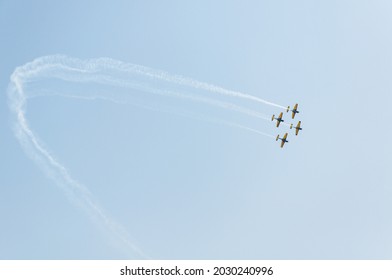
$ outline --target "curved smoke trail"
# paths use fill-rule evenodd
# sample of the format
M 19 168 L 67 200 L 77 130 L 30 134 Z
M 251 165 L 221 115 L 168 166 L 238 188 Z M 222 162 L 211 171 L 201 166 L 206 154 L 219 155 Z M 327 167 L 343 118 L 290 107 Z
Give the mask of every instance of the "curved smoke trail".
M 247 94 L 229 90 L 205 83 L 145 67 L 133 64 L 125 63 L 107 58 L 103 58 L 84 61 L 64 56 L 47 56 L 39 58 L 22 66 L 16 68 L 11 76 L 8 90 L 9 106 L 15 118 L 15 133 L 17 138 L 26 152 L 42 169 L 52 179 L 61 187 L 72 201 L 86 210 L 91 217 L 120 239 L 132 253 L 138 257 L 146 258 L 145 254 L 135 245 L 126 230 L 112 220 L 99 205 L 86 187 L 72 178 L 66 168 L 46 149 L 42 143 L 29 127 L 25 112 L 27 100 L 35 96 L 24 89 L 31 82 L 48 78 L 53 78 L 69 82 L 86 83 L 95 83 L 133 89 L 169 97 L 183 98 L 194 101 L 231 110 L 262 119 L 269 120 L 269 118 L 257 112 L 226 102 L 219 101 L 193 93 L 187 95 L 174 90 L 170 84 L 174 84 L 192 89 L 244 99 L 282 108 L 284 107 Z M 87 92 L 79 96 L 65 95 L 69 97 L 73 97 L 89 99 L 100 98 L 117 102 L 127 101 L 126 97 L 116 96 L 95 96 Z M 217 121 L 215 122 L 248 130 L 269 137 L 273 136 L 250 128 L 227 122 Z M 161 89 L 153 85 L 156 81 L 164 83 L 165 89 Z M 136 77 L 132 81 L 131 77 Z

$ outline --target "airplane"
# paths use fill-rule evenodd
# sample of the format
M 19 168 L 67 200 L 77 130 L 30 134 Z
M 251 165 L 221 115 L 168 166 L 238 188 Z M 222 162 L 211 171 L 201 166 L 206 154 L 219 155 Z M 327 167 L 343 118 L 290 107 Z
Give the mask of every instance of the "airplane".
M 275 115 L 273 115 L 271 121 L 277 120 L 276 128 L 277 127 L 279 127 L 280 123 L 285 121 L 282 119 L 283 113 L 284 112 L 281 112 L 278 118 L 275 118 Z
M 277 141 L 280 139 L 282 141 L 281 144 L 281 148 L 283 148 L 283 147 L 286 142 L 290 142 L 287 140 L 286 141 L 288 133 L 284 133 L 286 134 L 282 137 L 284 138 L 279 138 L 279 134 L 277 135 L 276 140 Z
M 287 112 L 291 111 L 292 113 L 292 119 L 294 119 L 296 113 L 299 113 L 298 109 L 297 111 L 298 105 L 299 104 L 295 104 L 293 109 L 291 110 L 290 111 L 290 106 L 287 107 Z
M 298 132 L 303 129 L 300 127 L 301 123 L 301 122 L 300 120 L 295 128 L 296 132 L 295 135 L 298 135 Z M 293 128 L 293 124 L 291 124 L 290 127 L 291 130 Z

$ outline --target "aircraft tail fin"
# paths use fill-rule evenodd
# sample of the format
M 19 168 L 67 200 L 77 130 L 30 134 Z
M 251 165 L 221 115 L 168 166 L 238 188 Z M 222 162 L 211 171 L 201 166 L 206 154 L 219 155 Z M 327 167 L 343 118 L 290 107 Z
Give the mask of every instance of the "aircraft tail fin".
M 276 138 L 276 141 L 280 140 L 279 139 L 279 133 Z
M 273 113 L 271 121 L 273 121 L 275 119 L 275 115 Z
M 288 105 L 286 113 L 287 111 L 288 113 L 290 109 L 290 105 L 289 107 Z
M 290 129 L 292 129 L 293 125 L 292 123 L 290 126 Z

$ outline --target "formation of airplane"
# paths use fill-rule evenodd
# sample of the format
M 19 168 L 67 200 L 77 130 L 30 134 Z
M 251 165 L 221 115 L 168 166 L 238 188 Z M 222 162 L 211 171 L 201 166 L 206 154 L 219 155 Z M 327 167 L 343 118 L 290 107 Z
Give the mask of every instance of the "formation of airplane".
M 280 116 L 276 118 L 275 115 L 272 115 L 272 121 L 276 120 L 276 127 L 279 127 L 280 123 L 283 122 L 284 122 L 283 117 L 283 112 L 282 112 L 278 115 Z M 281 148 L 283 148 L 284 144 L 290 141 L 287 140 L 288 133 L 285 133 L 283 137 L 283 138 L 278 137 L 281 136 L 278 134 L 276 138 L 276 141 L 281 140 Z M 296 103 L 293 108 L 294 109 L 290 110 L 290 106 L 288 106 L 286 112 L 292 111 L 292 119 L 294 119 L 297 113 L 298 114 L 299 113 L 298 108 L 298 103 Z M 294 127 L 295 129 L 295 135 L 298 136 L 299 131 L 302 130 L 301 123 L 301 121 L 298 121 L 297 127 L 292 124 L 290 125 L 290 129 L 292 129 Z

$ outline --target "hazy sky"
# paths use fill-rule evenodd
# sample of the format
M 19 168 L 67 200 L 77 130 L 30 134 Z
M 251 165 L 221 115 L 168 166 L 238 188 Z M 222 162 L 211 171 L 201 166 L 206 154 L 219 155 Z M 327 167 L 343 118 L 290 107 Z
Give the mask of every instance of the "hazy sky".
M 7 88 L 15 68 L 42 56 L 61 54 L 83 60 L 104 57 L 158 69 L 261 98 L 283 106 L 299 104 L 300 113 L 294 121 L 301 120 L 304 128 L 296 138 L 290 130 L 289 141 L 283 150 L 274 139 L 222 123 L 236 123 L 273 136 L 289 131 L 284 126 L 277 130 L 272 122 L 209 104 L 148 94 L 99 82 L 86 83 L 54 81 L 44 77 L 27 89 L 32 93 L 41 94 L 49 87 L 54 95 L 31 98 L 26 108 L 26 118 L 30 127 L 44 148 L 66 168 L 73 179 L 86 187 L 108 216 L 130 234 L 132 241 L 146 256 L 157 259 L 392 259 L 392 189 L 390 131 L 392 95 L 392 1 L 364 1 L 122 1 L 0 1 L 0 83 L 3 94 L 0 100 L 0 259 L 117 259 L 130 257 L 123 243 L 85 210 L 69 199 L 65 193 L 23 149 L 13 130 L 15 119 L 8 105 Z M 269 117 L 280 112 L 279 108 L 171 84 L 169 90 L 211 98 L 216 102 L 229 102 Z M 103 100 L 67 98 L 71 95 L 117 96 L 126 92 L 129 103 L 121 105 Z M 149 86 L 161 90 L 166 86 L 151 79 Z M 113 70 L 109 76 L 129 79 Z

